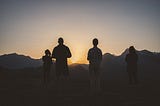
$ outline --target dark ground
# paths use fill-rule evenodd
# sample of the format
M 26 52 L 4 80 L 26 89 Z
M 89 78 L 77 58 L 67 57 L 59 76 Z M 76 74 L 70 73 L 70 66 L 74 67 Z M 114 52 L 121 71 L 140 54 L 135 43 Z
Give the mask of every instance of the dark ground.
M 149 79 L 144 81 L 143 80 L 137 85 L 128 85 L 127 81 L 123 80 L 123 78 L 118 80 L 102 80 L 102 91 L 100 94 L 92 95 L 90 94 L 89 89 L 89 81 L 87 78 L 81 79 L 71 78 L 67 83 L 66 81 L 65 86 L 62 92 L 55 87 L 54 78 L 52 75 L 52 79 L 47 89 L 43 87 L 42 86 L 41 79 L 41 75 L 42 75 L 41 71 L 34 70 L 12 71 L 1 70 L 0 73 L 0 106 L 160 106 L 160 87 L 159 80 L 153 80 Z

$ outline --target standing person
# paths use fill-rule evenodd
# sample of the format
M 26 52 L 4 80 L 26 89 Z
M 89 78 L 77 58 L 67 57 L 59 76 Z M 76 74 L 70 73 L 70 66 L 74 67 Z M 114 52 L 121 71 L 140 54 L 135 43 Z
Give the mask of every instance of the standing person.
M 64 42 L 63 38 L 59 38 L 58 41 L 59 45 L 54 48 L 52 54 L 52 58 L 55 58 L 56 60 L 55 66 L 56 68 L 56 73 L 57 81 L 62 80 L 63 80 L 61 83 L 63 87 L 64 85 L 64 80 L 67 80 L 69 77 L 69 71 L 68 67 L 67 58 L 70 58 L 72 56 L 69 48 L 63 44 Z
M 50 73 L 52 62 L 51 53 L 48 49 L 46 50 L 45 51 L 45 56 L 42 57 L 43 63 L 43 70 L 44 74 L 43 72 L 43 78 L 44 84 L 47 88 L 47 84 L 49 81 L 50 77 Z
M 129 48 L 129 52 L 126 56 L 125 60 L 127 64 L 127 70 L 129 77 L 129 84 L 133 84 L 133 83 L 137 84 L 138 83 L 137 76 L 137 68 L 138 56 L 134 47 L 135 46 L 130 46 Z
M 89 61 L 89 67 L 90 81 L 90 85 L 91 91 L 99 91 L 100 89 L 100 66 L 102 59 L 102 53 L 101 49 L 100 49 L 97 47 L 98 43 L 98 39 L 94 38 L 96 39 L 93 39 L 93 48 L 89 49 L 88 54 L 87 60 Z

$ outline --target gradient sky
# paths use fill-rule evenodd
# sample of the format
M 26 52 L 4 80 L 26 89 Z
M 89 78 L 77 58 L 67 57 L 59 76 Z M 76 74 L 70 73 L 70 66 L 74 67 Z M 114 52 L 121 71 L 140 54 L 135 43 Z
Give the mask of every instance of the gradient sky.
M 138 50 L 147 49 L 154 52 L 160 52 L 160 0 L 78 0 L 56 0 L 58 1 L 52 0 L 0 0 L 0 55 L 5 54 L 11 53 L 15 52 L 21 54 L 28 55 L 34 58 L 40 58 L 44 54 L 44 50 L 48 48 L 52 51 L 53 47 L 57 45 L 57 40 L 59 37 L 63 37 L 66 45 L 69 46 L 73 56 L 71 59 L 72 62 L 86 62 L 86 58 L 88 49 L 92 47 L 92 39 L 96 37 L 99 39 L 99 46 L 105 54 L 107 52 L 117 55 L 121 54 L 125 49 L 132 45 L 134 45 Z

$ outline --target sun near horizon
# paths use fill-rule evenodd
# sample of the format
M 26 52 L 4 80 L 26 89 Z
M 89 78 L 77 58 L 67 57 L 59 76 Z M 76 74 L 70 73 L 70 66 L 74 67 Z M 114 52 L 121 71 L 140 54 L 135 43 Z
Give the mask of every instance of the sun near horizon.
M 127 48 L 133 45 L 136 49 L 141 50 L 146 49 L 155 52 L 160 52 L 160 20 L 160 1 L 156 0 L 137 0 L 118 0 L 87 0 L 83 1 L 63 0 L 42 1 L 18 0 L 2 0 L 0 3 L 0 24 L 0 54 L 4 54 L 15 53 L 27 55 L 37 59 L 42 57 L 44 55 L 44 51 L 48 49 L 52 52 L 53 48 L 57 45 L 57 41 L 60 36 L 64 39 L 64 44 L 69 47 L 73 58 L 69 59 L 69 63 L 88 63 L 87 58 L 87 54 L 89 49 L 93 47 L 92 42 L 93 39 L 96 38 L 100 41 L 98 47 L 102 50 L 103 54 L 108 53 L 119 55 Z

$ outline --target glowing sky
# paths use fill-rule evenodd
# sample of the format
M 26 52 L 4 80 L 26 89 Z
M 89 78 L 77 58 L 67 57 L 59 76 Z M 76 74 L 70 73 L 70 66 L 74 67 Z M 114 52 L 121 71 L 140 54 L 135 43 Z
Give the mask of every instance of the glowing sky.
M 143 49 L 147 49 L 152 51 L 159 52 L 160 50 L 160 0 L 89 0 L 78 0 L 80 1 L 72 0 L 56 0 L 58 1 L 50 0 L 32 0 L 0 0 L 0 54 L 6 54 L 15 52 L 21 54 L 28 55 L 34 58 L 41 58 L 45 49 L 49 48 L 52 52 L 53 47 L 57 45 L 57 41 L 58 37 L 63 37 L 66 45 L 69 46 L 73 56 L 71 59 L 72 62 L 86 62 L 86 57 L 88 49 L 92 47 L 92 39 L 96 37 L 99 39 L 99 47 L 102 49 L 103 53 L 109 52 L 118 55 L 122 53 L 125 49 L 131 45 L 133 45 L 139 50 Z

